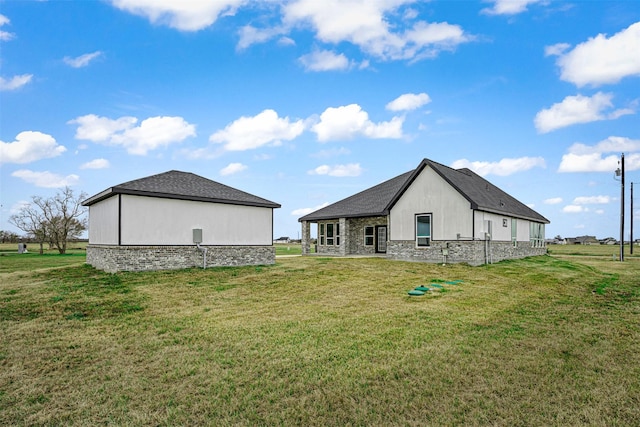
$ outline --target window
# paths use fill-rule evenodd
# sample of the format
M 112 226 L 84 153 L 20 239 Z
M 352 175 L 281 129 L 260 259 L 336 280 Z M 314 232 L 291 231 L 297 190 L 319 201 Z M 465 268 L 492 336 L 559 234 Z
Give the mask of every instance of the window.
M 511 221 L 511 240 L 514 247 L 518 246 L 517 245 L 517 220 L 514 218 L 512 218 Z
M 364 230 L 364 245 L 367 246 L 373 246 L 374 244 L 374 227 L 372 226 L 366 226 Z
M 545 241 L 544 243 L 545 235 L 545 225 L 541 223 L 537 223 L 531 222 L 530 225 L 530 238 L 531 246 L 535 248 L 539 248 L 544 247 Z
M 325 245 L 325 224 L 319 224 L 319 240 L 320 240 L 319 244 L 321 245 Z
M 335 226 L 335 233 L 336 237 L 335 239 L 335 243 L 338 247 L 340 244 L 340 227 L 339 223 L 336 223 Z
M 326 225 L 326 242 L 328 246 L 334 245 L 334 224 L 330 223 L 329 223 L 327 224 Z
M 431 214 L 425 215 L 416 215 L 416 245 L 419 247 L 423 247 L 430 246 L 431 236 Z

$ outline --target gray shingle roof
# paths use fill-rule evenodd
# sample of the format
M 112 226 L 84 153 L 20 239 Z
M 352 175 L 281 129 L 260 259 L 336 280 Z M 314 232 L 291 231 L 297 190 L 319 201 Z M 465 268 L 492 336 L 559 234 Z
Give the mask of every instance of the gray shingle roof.
M 546 218 L 467 168 L 456 170 L 425 158 L 416 169 L 323 208 L 300 218 L 299 221 L 313 221 L 346 217 L 362 217 L 386 215 L 425 167 L 429 166 L 463 196 L 469 201 L 472 209 L 495 213 L 539 222 L 550 223 Z
M 299 221 L 308 220 L 315 221 L 313 220 L 331 219 L 343 217 L 365 217 L 387 215 L 387 207 L 405 184 L 414 171 L 410 171 L 368 189 L 325 207 L 300 218 Z
M 172 170 L 167 172 L 126 182 L 110 188 L 89 198 L 83 202 L 83 206 L 89 206 L 116 194 L 121 194 L 145 196 L 174 199 L 232 204 L 261 207 L 280 208 L 279 204 L 270 201 L 188 172 Z

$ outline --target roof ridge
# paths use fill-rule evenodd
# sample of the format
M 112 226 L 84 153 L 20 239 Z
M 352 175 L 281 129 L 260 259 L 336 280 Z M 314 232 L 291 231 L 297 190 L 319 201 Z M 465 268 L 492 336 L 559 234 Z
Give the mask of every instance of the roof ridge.
M 263 207 L 279 208 L 281 205 L 263 198 L 191 172 L 175 170 L 170 170 L 164 172 L 124 182 L 113 186 L 104 191 L 93 196 L 83 202 L 84 205 L 89 205 L 105 199 L 117 194 L 125 194 L 197 201 L 211 202 Z

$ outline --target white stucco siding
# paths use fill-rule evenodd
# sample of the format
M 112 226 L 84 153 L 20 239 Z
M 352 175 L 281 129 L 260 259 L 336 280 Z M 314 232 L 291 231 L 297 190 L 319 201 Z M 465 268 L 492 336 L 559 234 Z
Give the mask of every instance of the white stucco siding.
M 492 221 L 492 231 L 491 240 L 498 241 L 511 241 L 512 231 L 512 217 L 508 216 L 485 212 L 477 211 L 475 215 L 475 222 L 476 238 L 480 239 L 484 239 L 484 233 L 488 231 L 486 221 Z M 516 237 L 517 241 L 524 242 L 530 240 L 530 221 L 523 219 L 516 219 Z
M 117 195 L 89 206 L 89 243 L 93 244 L 118 245 L 118 197 Z
M 517 241 L 522 242 L 528 242 L 530 239 L 530 221 L 521 219 L 518 219 L 517 222 L 517 236 L 516 234 Z
M 425 168 L 398 201 L 391 210 L 389 217 L 390 221 L 389 240 L 415 240 L 415 214 L 432 214 L 432 240 L 455 240 L 458 233 L 462 237 L 471 237 L 473 230 L 472 210 L 469 202 L 429 167 Z
M 511 241 L 511 218 L 503 215 L 479 211 L 476 211 L 475 216 L 475 239 L 485 240 L 485 233 L 489 233 L 489 228 L 487 222 L 491 220 L 491 240 L 500 241 Z M 504 220 L 506 220 L 506 226 L 504 226 Z
M 126 245 L 193 245 L 193 229 L 202 229 L 203 245 L 272 245 L 273 209 L 267 208 L 169 199 L 123 195 L 121 211 L 121 244 Z

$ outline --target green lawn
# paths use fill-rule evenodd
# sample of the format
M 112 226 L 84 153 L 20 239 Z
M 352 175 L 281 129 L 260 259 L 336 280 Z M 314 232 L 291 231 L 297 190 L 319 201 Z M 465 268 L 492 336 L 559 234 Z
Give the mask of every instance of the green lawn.
M 63 268 L 31 271 L 30 258 L 0 257 L 0 425 L 510 425 L 636 425 L 640 417 L 640 258 L 635 254 L 624 263 L 612 261 L 611 255 L 597 252 L 579 256 L 551 248 L 552 255 L 479 267 L 398 262 L 381 259 L 345 259 L 310 257 L 279 258 L 275 266 L 184 270 L 167 272 L 105 274 L 85 265 L 64 265 L 70 257 L 55 257 Z M 435 284 L 425 296 L 409 297 L 406 292 L 417 286 Z

